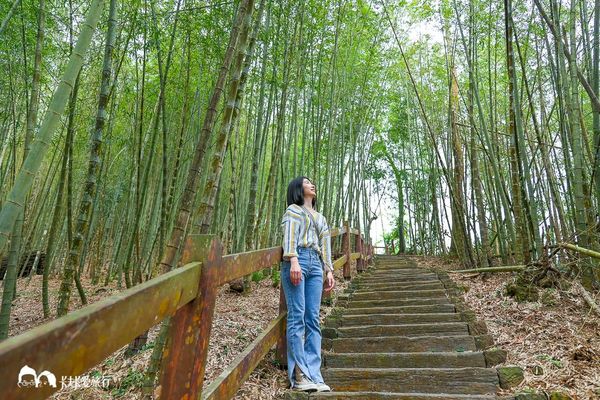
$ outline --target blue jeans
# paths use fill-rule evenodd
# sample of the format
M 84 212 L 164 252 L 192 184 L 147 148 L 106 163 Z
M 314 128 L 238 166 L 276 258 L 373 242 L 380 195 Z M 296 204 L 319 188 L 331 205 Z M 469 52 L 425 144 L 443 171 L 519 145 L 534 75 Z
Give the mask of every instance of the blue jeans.
M 302 279 L 297 286 L 293 285 L 290 279 L 291 262 L 283 260 L 281 266 L 281 280 L 285 295 L 288 310 L 287 319 L 287 348 L 288 376 L 293 389 L 295 382 L 294 372 L 296 364 L 305 375 L 315 383 L 325 383 L 320 371 L 321 361 L 321 335 L 319 315 L 320 305 L 323 286 L 323 267 L 317 251 L 313 249 L 298 246 L 297 250 L 299 263 L 302 271 Z

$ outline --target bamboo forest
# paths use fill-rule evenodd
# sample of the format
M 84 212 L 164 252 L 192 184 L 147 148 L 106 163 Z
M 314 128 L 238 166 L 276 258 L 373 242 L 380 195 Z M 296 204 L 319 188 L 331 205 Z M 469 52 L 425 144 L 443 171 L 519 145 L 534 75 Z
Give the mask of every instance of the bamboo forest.
M 0 0 L 0 368 L 1 399 L 519 399 L 599 399 L 600 391 L 600 0 Z M 321 297 L 292 291 L 295 286 L 308 292 L 312 272 L 324 281 Z M 293 346 L 296 325 L 305 350 Z M 312 270 L 305 255 L 324 268 Z M 313 199 L 311 212 L 302 203 L 307 196 Z M 301 201 L 293 200 L 297 181 Z M 298 266 L 301 286 L 293 280 Z

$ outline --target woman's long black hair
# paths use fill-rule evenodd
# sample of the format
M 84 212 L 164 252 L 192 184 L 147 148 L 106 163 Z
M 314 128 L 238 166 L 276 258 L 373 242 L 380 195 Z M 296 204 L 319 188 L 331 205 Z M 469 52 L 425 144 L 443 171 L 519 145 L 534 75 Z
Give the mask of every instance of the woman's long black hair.
M 300 206 L 304 205 L 304 199 L 303 180 L 307 179 L 312 182 L 308 177 L 304 176 L 300 176 L 295 178 L 289 183 L 287 193 L 287 205 L 296 204 Z M 312 200 L 312 206 L 316 211 L 317 200 L 315 196 Z

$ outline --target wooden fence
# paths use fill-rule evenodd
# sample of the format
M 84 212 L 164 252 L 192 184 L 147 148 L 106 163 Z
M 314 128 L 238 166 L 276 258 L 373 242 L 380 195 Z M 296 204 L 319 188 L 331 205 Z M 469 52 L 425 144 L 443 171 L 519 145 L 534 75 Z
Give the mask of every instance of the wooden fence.
M 157 393 L 161 399 L 230 399 L 272 347 L 277 343 L 277 357 L 283 365 L 286 359 L 286 308 L 284 294 L 280 288 L 280 313 L 255 340 L 202 392 L 212 322 L 218 288 L 228 282 L 279 263 L 282 259 L 282 246 L 223 256 L 221 242 L 213 235 L 192 235 L 187 238 L 181 262 L 182 266 L 162 275 L 1 342 L 0 347 L 0 393 L 1 399 L 44 399 L 61 388 L 63 379 L 80 376 L 141 334 L 167 317 L 171 316 L 170 332 L 163 353 L 163 360 Z M 334 269 L 342 268 L 345 279 L 351 278 L 350 260 L 357 260 L 357 272 L 363 271 L 373 254 L 373 247 L 365 242 L 359 230 L 350 228 L 346 221 L 343 227 L 331 229 L 331 237 L 341 236 L 341 256 L 334 261 Z M 36 383 L 41 375 L 53 375 L 57 380 L 48 379 L 37 387 L 19 384 L 24 366 L 37 370 Z M 351 236 L 354 236 L 354 253 L 351 248 Z
M 388 255 L 393 254 L 390 248 L 386 245 L 384 246 L 372 246 L 373 249 L 383 249 L 384 251 L 383 255 Z

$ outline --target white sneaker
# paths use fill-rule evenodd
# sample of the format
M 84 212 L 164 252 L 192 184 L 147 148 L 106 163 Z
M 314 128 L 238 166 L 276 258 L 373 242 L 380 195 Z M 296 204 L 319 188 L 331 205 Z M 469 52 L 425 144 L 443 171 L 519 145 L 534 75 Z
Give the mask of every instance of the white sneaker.
M 293 387 L 293 389 L 300 391 L 306 391 L 310 392 L 318 390 L 318 385 L 313 382 L 307 377 L 303 374 L 299 368 L 295 368 L 295 375 L 296 381 Z
M 331 390 L 331 389 L 327 384 L 323 383 L 317 383 L 317 392 L 330 392 Z

